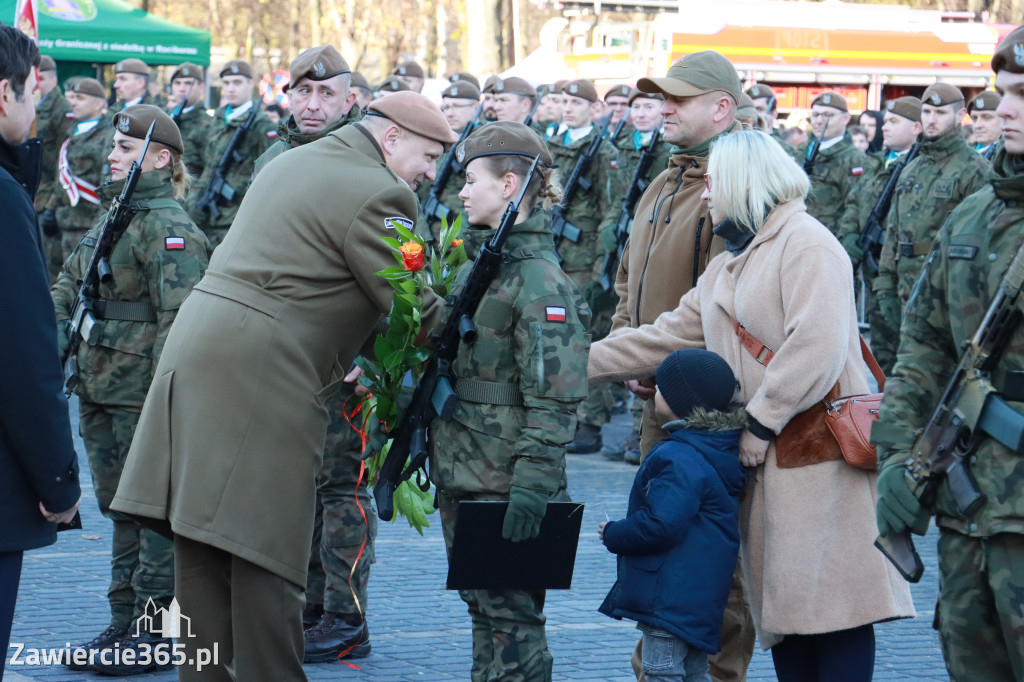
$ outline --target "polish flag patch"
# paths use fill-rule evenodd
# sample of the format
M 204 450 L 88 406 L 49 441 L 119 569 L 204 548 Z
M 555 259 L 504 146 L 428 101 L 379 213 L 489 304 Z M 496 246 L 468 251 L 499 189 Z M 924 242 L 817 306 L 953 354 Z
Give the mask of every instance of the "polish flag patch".
M 185 250 L 185 241 L 183 237 L 165 237 L 165 250 Z
M 863 167 L 856 167 L 851 170 L 852 175 L 857 176 L 861 175 L 864 171 Z
M 267 134 L 267 138 L 271 139 L 275 139 L 279 136 L 275 129 L 274 131 L 268 131 Z
M 549 322 L 566 322 L 566 310 L 564 307 L 554 306 L 546 306 L 546 320 Z
M 612 160 L 610 163 L 611 169 L 617 169 L 617 160 Z

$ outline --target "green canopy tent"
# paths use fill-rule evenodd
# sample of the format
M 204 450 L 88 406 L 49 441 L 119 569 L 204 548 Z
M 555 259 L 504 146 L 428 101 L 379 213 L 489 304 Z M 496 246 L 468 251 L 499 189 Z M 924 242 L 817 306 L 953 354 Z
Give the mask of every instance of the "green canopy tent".
M 90 67 L 95 73 L 95 65 L 111 64 L 130 57 L 138 57 L 150 65 L 173 65 L 188 61 L 208 67 L 210 59 L 210 33 L 153 16 L 120 0 L 38 0 L 39 44 L 41 52 L 59 62 L 76 62 Z M 12 23 L 15 12 L 16 0 L 0 0 L 0 22 Z M 61 77 L 69 75 L 62 70 Z

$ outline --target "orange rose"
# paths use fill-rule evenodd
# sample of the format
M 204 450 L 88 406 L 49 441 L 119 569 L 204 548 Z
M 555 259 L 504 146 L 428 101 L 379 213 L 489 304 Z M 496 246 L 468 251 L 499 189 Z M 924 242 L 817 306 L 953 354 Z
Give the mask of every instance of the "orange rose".
M 424 247 L 420 244 L 414 241 L 410 241 L 402 244 L 400 250 L 403 260 L 403 266 L 406 271 L 419 271 L 425 266 L 425 260 Z
M 452 240 L 451 245 L 453 249 L 457 248 L 463 243 L 463 239 L 456 239 Z

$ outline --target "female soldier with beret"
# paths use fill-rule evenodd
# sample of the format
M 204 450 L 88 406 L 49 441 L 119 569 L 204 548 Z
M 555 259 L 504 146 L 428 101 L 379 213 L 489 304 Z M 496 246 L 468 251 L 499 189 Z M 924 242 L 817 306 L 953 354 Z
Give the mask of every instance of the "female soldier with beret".
M 575 431 L 577 405 L 587 394 L 586 368 L 590 339 L 587 332 L 591 314 L 580 292 L 561 269 L 555 256 L 548 209 L 562 199 L 549 153 L 538 135 L 520 122 L 495 122 L 477 130 L 455 149 L 456 157 L 466 170 L 466 183 L 460 194 L 469 226 L 463 233 L 470 254 L 495 233 L 508 202 L 519 196 L 532 161 L 539 153 L 541 161 L 523 197 L 519 217 L 505 244 L 506 261 L 481 301 L 474 319 L 478 333 L 475 343 L 463 346 L 454 365 L 459 406 L 451 421 L 435 420 L 431 431 L 431 476 L 437 487 L 444 538 L 450 552 L 460 500 L 508 500 L 502 535 L 515 543 L 538 536 L 548 501 L 567 501 L 564 452 Z M 544 592 L 484 590 L 462 590 L 459 594 L 468 605 L 473 622 L 473 680 L 521 679 L 551 680 L 553 659 L 547 648 L 543 614 Z M 469 269 L 465 268 L 453 288 L 457 294 Z
M 73 390 L 80 397 L 80 431 L 86 447 L 100 511 L 114 521 L 111 582 L 108 594 L 112 621 L 105 631 L 82 647 L 95 652 L 88 667 L 110 674 L 134 674 L 157 668 L 156 663 L 124 665 L 125 657 L 106 656 L 107 663 L 100 661 L 99 650 L 120 645 L 121 650 L 168 642 L 141 629 L 137 638 L 135 621 L 143 615 L 150 598 L 157 607 L 167 607 L 173 596 L 173 558 L 171 541 L 109 509 L 163 343 L 181 302 L 203 275 L 208 263 L 209 243 L 180 205 L 190 180 L 182 160 L 183 145 L 179 129 L 164 111 L 153 105 L 137 105 L 113 115 L 113 148 L 108 157 L 112 181 L 100 187 L 99 194 L 105 206 L 120 194 L 132 163 L 139 160 L 142 173 L 130 202 L 137 210 L 109 257 L 113 280 L 98 286 L 105 313 L 96 323 L 101 328 L 94 346 L 82 341 L 76 355 L 81 378 Z M 52 290 L 62 353 L 67 351 L 69 340 L 66 327 L 105 221 L 105 216 L 86 235 L 64 265 Z M 150 124 L 156 124 L 145 158 L 139 159 Z

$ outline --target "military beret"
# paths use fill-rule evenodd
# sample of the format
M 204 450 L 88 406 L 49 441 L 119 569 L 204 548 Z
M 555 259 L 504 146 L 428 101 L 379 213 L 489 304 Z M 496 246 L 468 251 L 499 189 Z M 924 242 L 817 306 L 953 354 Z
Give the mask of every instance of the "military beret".
M 387 118 L 402 128 L 422 136 L 442 143 L 446 148 L 458 140 L 458 136 L 452 131 L 440 110 L 431 100 L 421 94 L 406 90 L 372 101 L 367 108 L 367 115 Z
M 170 81 L 181 78 L 191 78 L 203 81 L 205 80 L 205 75 L 202 67 L 189 62 L 186 62 L 179 65 L 173 73 Z
M 155 125 L 151 140 L 162 144 L 180 153 L 184 152 L 181 134 L 177 126 L 168 114 L 157 106 L 140 104 L 116 113 L 113 118 L 113 125 L 116 130 L 129 137 L 144 140 L 151 125 Z
M 498 121 L 477 128 L 455 150 L 456 160 L 464 167 L 477 158 L 484 156 L 507 155 L 518 155 L 532 158 L 540 154 L 541 164 L 552 165 L 552 158 L 546 144 L 531 128 L 519 122 L 505 121 Z
M 755 107 L 754 101 L 750 96 L 745 93 L 741 93 L 739 101 L 737 103 L 737 117 L 741 117 L 745 119 L 752 118 L 756 118 L 758 114 Z
M 378 91 L 393 92 L 410 91 L 408 84 L 394 76 L 389 76 L 377 88 Z
M 566 83 L 563 87 L 562 94 L 581 98 L 593 102 L 597 102 L 598 98 L 596 90 L 594 86 L 589 80 L 583 79 L 578 79 Z
M 148 77 L 149 75 L 149 68 L 141 59 L 135 58 L 127 58 L 115 64 L 115 74 L 124 73 L 131 73 Z
M 66 86 L 67 92 L 73 92 L 103 99 L 106 99 L 107 95 L 103 86 L 98 80 L 92 78 L 78 77 L 72 83 L 70 78 Z
M 664 97 L 660 92 L 648 93 L 643 92 L 636 88 L 632 88 L 629 98 L 629 104 L 632 106 L 637 99 L 648 99 L 660 101 L 664 101 Z
M 774 91 L 770 86 L 763 84 L 755 84 L 746 90 L 746 94 L 752 99 L 767 98 L 773 98 L 776 96 Z
M 253 74 L 251 66 L 244 60 L 237 59 L 226 62 L 219 75 L 222 78 L 226 76 L 243 76 L 249 78 L 253 78 Z
M 812 106 L 817 105 L 825 106 L 833 108 L 843 112 L 848 112 L 848 106 L 846 98 L 838 92 L 832 91 L 828 91 L 818 95 L 812 102 Z
M 629 98 L 633 88 L 627 84 L 621 84 L 612 87 L 604 94 L 604 101 L 607 101 L 609 97 L 615 96 Z
M 553 84 L 552 88 L 552 92 L 556 94 L 561 94 L 565 85 L 568 81 L 563 79 L 562 80 L 558 80 Z
M 369 83 L 365 77 L 359 72 L 352 72 L 351 77 L 351 82 L 350 87 L 355 87 L 367 90 L 367 91 L 371 90 Z
M 349 66 L 337 49 L 331 45 L 322 45 L 305 50 L 291 62 L 289 69 L 290 81 L 285 90 L 295 87 L 302 78 L 307 78 L 314 81 L 324 81 L 340 75 L 351 73 Z
M 425 78 L 425 74 L 423 68 L 417 63 L 413 61 L 406 61 L 397 66 L 391 74 L 394 75 L 417 78 Z
M 935 82 L 926 89 L 921 98 L 922 104 L 926 104 L 937 107 L 951 104 L 965 100 L 963 93 L 957 88 L 949 83 L 941 82 Z
M 974 110 L 995 112 L 1001 102 L 1001 98 L 999 94 L 993 91 L 987 90 L 980 93 L 970 101 L 967 108 L 969 113 L 973 113 Z
M 494 85 L 494 93 L 510 93 L 532 98 L 537 98 L 537 91 L 531 84 L 524 79 L 519 77 L 510 77 L 500 81 Z
M 469 81 L 457 81 L 453 83 L 441 93 L 441 98 L 451 98 L 479 101 L 481 94 L 478 88 Z
M 641 78 L 636 85 L 642 92 L 656 92 L 683 97 L 694 96 L 715 91 L 723 91 L 730 95 L 734 101 L 738 101 L 741 91 L 740 82 L 735 67 L 723 56 L 717 52 L 709 50 L 689 54 L 676 61 L 669 69 L 665 77 L 657 78 Z
M 450 83 L 464 82 L 471 83 L 479 90 L 480 88 L 480 82 L 473 74 L 466 72 L 459 72 L 452 75 L 449 79 Z
M 493 93 L 495 87 L 497 83 L 501 82 L 502 79 L 498 75 L 493 75 L 488 77 L 485 81 L 484 86 L 482 90 L 483 93 Z
M 52 57 L 42 54 L 40 64 L 38 68 L 39 71 L 56 70 L 56 64 Z
M 1024 73 L 1024 26 L 1018 26 L 1005 37 L 999 44 L 991 61 L 991 67 L 993 72 L 997 73 L 1004 70 L 1013 73 Z
M 921 118 L 921 100 L 912 96 L 906 96 L 891 100 L 886 103 L 886 111 L 898 115 L 915 122 L 920 122 Z

